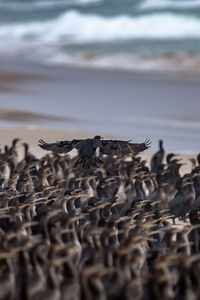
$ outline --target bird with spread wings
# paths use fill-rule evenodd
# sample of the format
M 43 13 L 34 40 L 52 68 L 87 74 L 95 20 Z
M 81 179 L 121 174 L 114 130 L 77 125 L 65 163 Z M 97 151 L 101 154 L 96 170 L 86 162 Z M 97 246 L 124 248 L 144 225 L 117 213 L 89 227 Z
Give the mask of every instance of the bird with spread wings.
M 71 141 L 59 141 L 55 143 L 47 143 L 42 140 L 39 140 L 39 146 L 43 149 L 57 154 L 61 154 L 69 152 L 73 149 L 77 149 L 79 154 L 79 162 L 92 158 L 95 154 L 97 148 L 99 148 L 101 154 L 112 155 L 122 156 L 130 154 L 137 154 L 149 148 L 151 143 L 150 139 L 146 139 L 143 143 L 131 143 L 130 141 L 110 140 L 104 140 L 99 136 L 95 136 L 94 138 L 90 138 L 81 140 L 74 139 Z

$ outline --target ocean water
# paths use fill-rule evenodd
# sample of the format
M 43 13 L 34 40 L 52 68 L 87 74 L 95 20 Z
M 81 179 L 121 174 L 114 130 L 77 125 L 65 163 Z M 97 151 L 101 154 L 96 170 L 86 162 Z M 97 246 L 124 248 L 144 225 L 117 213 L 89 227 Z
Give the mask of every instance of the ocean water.
M 147 71 L 160 71 L 193 72 L 198 73 L 200 69 L 200 0 L 28 0 L 0 0 L 0 56 L 17 57 L 49 64 L 74 64 L 107 68 L 118 68 Z

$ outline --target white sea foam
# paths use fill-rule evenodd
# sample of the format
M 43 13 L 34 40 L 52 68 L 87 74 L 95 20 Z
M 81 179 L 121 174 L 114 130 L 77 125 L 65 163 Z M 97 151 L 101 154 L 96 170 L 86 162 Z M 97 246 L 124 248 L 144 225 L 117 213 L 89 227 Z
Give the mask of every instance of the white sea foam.
M 26 43 L 35 41 L 39 41 L 42 43 L 66 43 L 64 44 L 75 42 L 75 43 L 90 42 L 100 42 L 124 39 L 138 39 L 143 38 L 164 39 L 168 38 L 172 39 L 187 38 L 200 38 L 200 20 L 196 18 L 181 16 L 174 14 L 165 13 L 165 14 L 146 15 L 134 17 L 123 15 L 112 17 L 105 17 L 97 15 L 90 15 L 82 14 L 74 10 L 71 10 L 59 16 L 57 19 L 49 21 L 15 24 L 1 25 L 0 30 L 0 38 L 2 44 L 8 41 L 13 44 L 21 41 L 26 40 Z

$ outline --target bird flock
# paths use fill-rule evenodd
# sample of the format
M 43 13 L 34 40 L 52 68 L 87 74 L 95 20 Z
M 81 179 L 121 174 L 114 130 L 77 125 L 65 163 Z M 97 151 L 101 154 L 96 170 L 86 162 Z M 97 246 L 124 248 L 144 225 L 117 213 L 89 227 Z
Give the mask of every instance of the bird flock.
M 100 151 L 98 158 L 85 173 L 80 160 L 80 146 L 78 159 L 67 154 L 49 153 L 40 158 L 31 154 L 28 143 L 23 143 L 24 151 L 23 159 L 19 159 L 18 151 L 19 139 L 14 139 L 11 145 L 1 149 L 0 156 L 0 299 L 8 299 L 21 300 L 25 299 L 84 300 L 128 299 L 139 300 L 191 300 L 200 299 L 200 156 L 192 160 L 192 171 L 180 176 L 181 160 L 173 153 L 168 154 L 165 161 L 165 152 L 162 141 L 159 142 L 159 151 L 152 156 L 150 167 L 136 152 L 142 151 L 110 151 L 109 144 L 105 142 L 107 154 Z M 46 145 L 41 140 L 39 144 Z M 181 221 L 182 226 L 176 224 Z

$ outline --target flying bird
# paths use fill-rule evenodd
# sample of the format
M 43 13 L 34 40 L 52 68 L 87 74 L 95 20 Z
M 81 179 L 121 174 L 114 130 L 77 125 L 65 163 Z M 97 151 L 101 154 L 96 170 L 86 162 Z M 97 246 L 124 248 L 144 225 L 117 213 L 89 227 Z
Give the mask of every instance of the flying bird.
M 72 141 L 59 141 L 55 143 L 47 143 L 43 140 L 39 140 L 39 146 L 43 149 L 57 154 L 61 154 L 69 152 L 74 148 L 78 150 L 79 157 L 75 165 L 76 166 L 81 163 L 84 163 L 83 168 L 87 167 L 87 162 L 92 163 L 92 158 L 96 158 L 98 160 L 95 156 L 96 149 L 99 148 L 101 154 L 122 156 L 129 154 L 137 154 L 149 148 L 151 143 L 150 139 L 146 139 L 143 143 L 131 143 L 130 141 L 110 140 L 102 140 L 102 136 L 95 136 L 94 138 L 90 138 L 82 140 L 73 139 Z

